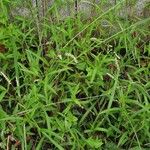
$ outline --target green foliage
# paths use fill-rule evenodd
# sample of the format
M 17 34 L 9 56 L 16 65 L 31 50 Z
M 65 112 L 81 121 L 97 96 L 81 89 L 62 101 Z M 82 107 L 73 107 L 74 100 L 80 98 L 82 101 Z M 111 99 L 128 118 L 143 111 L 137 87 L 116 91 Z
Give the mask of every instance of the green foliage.
M 62 20 L 45 18 L 44 23 L 37 19 L 36 14 L 33 13 L 33 18 L 24 18 L 21 16 L 16 16 L 10 19 L 9 8 L 13 2 L 6 0 L 0 2 L 0 99 L 0 149 L 34 149 L 38 150 L 45 149 L 57 149 L 61 150 L 70 149 L 75 150 L 92 149 L 112 149 L 116 150 L 127 149 L 150 149 L 150 117 L 150 78 L 149 71 L 150 67 L 150 63 L 149 24 L 150 19 L 138 19 L 128 18 L 128 20 L 123 20 L 117 16 L 114 16 L 118 9 L 119 4 L 105 12 L 88 20 L 83 18 L 79 15 L 73 18 L 69 17 Z M 57 9 L 53 9 L 48 10 L 50 14 L 56 13 Z M 99 11 L 101 5 L 97 5 Z

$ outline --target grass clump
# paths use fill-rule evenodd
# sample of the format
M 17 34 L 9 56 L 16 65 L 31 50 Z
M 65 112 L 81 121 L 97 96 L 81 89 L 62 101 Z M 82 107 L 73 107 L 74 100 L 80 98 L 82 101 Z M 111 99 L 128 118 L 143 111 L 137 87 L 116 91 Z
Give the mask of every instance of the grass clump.
M 149 18 L 145 19 L 131 18 L 123 19 L 118 16 L 113 17 L 119 8 L 116 6 L 97 16 L 87 19 L 83 19 L 79 13 L 76 17 L 68 17 L 61 21 L 54 16 L 50 20 L 47 16 L 43 21 L 39 20 L 34 11 L 32 17 L 10 16 L 10 7 L 13 3 L 6 0 L 0 2 L 1 11 L 0 18 L 0 135 L 0 149 L 34 149 L 38 150 L 43 149 L 57 149 L 61 150 L 66 149 L 115 149 L 134 149 L 141 150 L 150 148 L 150 135 L 149 131 L 150 125 L 150 107 L 149 103 L 150 99 L 150 78 L 149 71 L 150 67 L 149 62 L 150 58 L 149 29 Z M 51 8 L 48 13 L 55 14 L 56 9 Z

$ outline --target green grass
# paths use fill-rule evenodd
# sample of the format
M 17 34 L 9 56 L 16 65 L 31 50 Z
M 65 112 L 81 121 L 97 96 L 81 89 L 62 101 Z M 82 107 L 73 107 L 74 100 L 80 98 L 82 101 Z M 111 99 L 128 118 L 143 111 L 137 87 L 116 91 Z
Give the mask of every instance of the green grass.
M 87 150 L 101 149 L 108 150 L 120 150 L 124 149 L 139 150 L 150 149 L 150 87 L 150 48 L 149 37 L 150 33 L 149 28 L 150 18 L 142 18 L 130 17 L 127 19 L 123 19 L 114 14 L 118 11 L 120 4 L 99 15 L 89 19 L 83 19 L 80 14 L 76 17 L 69 17 L 59 21 L 57 14 L 55 19 L 46 18 L 41 22 L 38 20 L 34 11 L 32 18 L 26 18 L 17 16 L 12 18 L 10 16 L 10 7 L 15 3 L 5 0 L 0 2 L 1 13 L 0 14 L 0 149 L 43 150 L 47 149 L 58 150 Z M 55 15 L 57 10 L 54 5 L 54 8 L 50 9 L 49 13 Z M 99 11 L 101 7 L 97 5 Z M 106 23 L 107 26 L 102 25 Z

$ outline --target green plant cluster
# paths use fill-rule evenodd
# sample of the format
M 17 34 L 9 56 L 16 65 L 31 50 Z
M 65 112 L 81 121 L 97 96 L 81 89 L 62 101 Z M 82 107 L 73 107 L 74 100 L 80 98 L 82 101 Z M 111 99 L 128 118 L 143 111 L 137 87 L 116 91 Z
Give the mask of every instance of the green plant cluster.
M 150 65 L 150 36 L 150 32 L 149 27 L 150 19 L 128 18 L 124 20 L 116 16 L 117 6 L 112 8 L 98 16 L 88 19 L 81 19 L 80 14 L 73 18 L 69 17 L 62 20 L 45 18 L 39 21 L 37 16 L 33 15 L 32 19 L 19 16 L 14 17 L 10 16 L 10 6 L 13 2 L 5 0 L 0 2 L 0 99 L 0 149 L 16 149 L 29 150 L 33 149 L 38 150 L 44 149 L 61 150 L 98 150 L 102 149 L 107 150 L 121 150 L 126 149 L 143 150 L 150 149 Z

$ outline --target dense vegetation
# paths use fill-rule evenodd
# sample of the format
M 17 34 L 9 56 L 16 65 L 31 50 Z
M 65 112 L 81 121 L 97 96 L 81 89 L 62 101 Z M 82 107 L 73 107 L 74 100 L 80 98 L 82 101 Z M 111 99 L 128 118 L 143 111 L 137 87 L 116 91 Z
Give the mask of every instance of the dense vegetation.
M 29 17 L 14 16 L 10 15 L 10 6 L 14 3 L 7 0 L 0 1 L 0 149 L 8 150 L 15 149 L 28 150 L 32 149 L 41 150 L 51 149 L 68 150 L 92 150 L 96 149 L 113 150 L 131 149 L 138 150 L 150 149 L 150 63 L 150 35 L 150 18 L 139 18 L 132 16 L 125 18 L 120 18 L 116 13 L 118 7 L 110 8 L 107 12 L 101 13 L 97 16 L 86 19 L 79 14 L 74 17 L 68 17 L 63 20 L 56 19 L 58 17 L 44 18 L 37 18 L 36 13 Z M 57 9 L 51 9 L 50 13 L 55 10 L 55 14 Z

